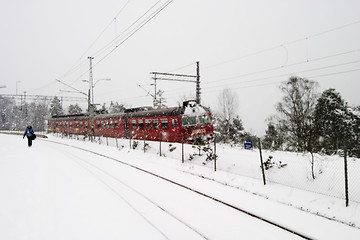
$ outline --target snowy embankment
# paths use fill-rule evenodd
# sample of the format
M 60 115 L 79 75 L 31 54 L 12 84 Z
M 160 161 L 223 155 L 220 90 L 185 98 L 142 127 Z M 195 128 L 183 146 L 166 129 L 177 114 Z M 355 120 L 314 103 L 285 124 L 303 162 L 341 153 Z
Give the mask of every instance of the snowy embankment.
M 197 184 L 197 176 L 203 176 L 199 179 L 212 179 L 225 185 L 232 186 L 233 194 L 226 194 L 218 185 L 208 183 L 208 191 L 265 217 L 277 221 L 303 233 L 318 239 L 336 239 L 340 237 L 337 233 L 348 239 L 356 239 L 360 234 L 360 207 L 352 201 L 347 209 L 344 200 L 283 186 L 271 182 L 264 186 L 260 177 L 256 179 L 238 175 L 238 165 L 242 169 L 249 165 L 254 165 L 246 172 L 251 173 L 251 168 L 256 173 L 259 169 L 258 152 L 228 148 L 224 146 L 218 147 L 218 172 L 213 172 L 213 162 L 205 162 L 203 157 L 195 156 L 193 160 L 189 161 L 189 155 L 198 151 L 190 146 L 185 145 L 185 163 L 181 163 L 181 144 L 162 143 L 162 157 L 159 156 L 159 143 L 150 142 L 145 154 L 142 147 L 143 142 L 139 141 L 136 150 L 129 150 L 129 140 L 118 140 L 119 151 L 117 150 L 115 141 L 102 139 L 102 144 L 59 138 L 49 135 L 49 140 L 89 149 L 107 155 L 113 155 L 130 162 L 136 163 L 153 171 L 158 171 L 173 177 L 179 176 L 184 181 L 188 181 L 189 185 Z M 45 230 L 37 229 L 44 218 L 55 219 L 60 226 L 70 230 L 74 224 L 85 229 L 75 229 L 67 233 L 73 237 L 75 233 L 81 230 L 86 231 L 86 224 L 77 222 L 79 219 L 69 219 L 65 216 L 70 210 L 72 204 L 67 196 L 57 193 L 57 187 L 70 186 L 66 190 L 78 203 L 79 209 L 75 209 L 75 214 L 82 215 L 89 211 L 100 216 L 106 212 L 113 211 L 110 205 L 105 207 L 102 203 L 103 199 L 102 194 L 106 197 L 106 193 L 101 189 L 95 188 L 97 183 L 80 182 L 81 186 L 85 188 L 94 187 L 93 191 L 97 191 L 101 193 L 97 199 L 89 199 L 80 192 L 76 191 L 76 186 L 72 186 L 74 176 L 70 173 L 75 169 L 68 169 L 56 160 L 50 161 L 38 159 L 35 166 L 29 162 L 7 158 L 16 154 L 25 159 L 36 159 L 36 151 L 49 152 L 48 160 L 60 156 L 50 156 L 53 152 L 47 150 L 40 147 L 45 144 L 40 139 L 35 141 L 34 149 L 27 149 L 25 140 L 21 146 L 7 146 L 4 137 L 0 135 L 0 143 L 7 148 L 0 148 L 2 170 L 1 179 L 6 189 L 11 189 L 10 193 L 2 197 L 2 204 L 7 207 L 0 211 L 7 214 L 11 219 L 0 219 L 7 226 L 9 221 L 13 222 L 20 219 L 23 225 L 27 224 L 33 226 L 26 229 L 19 229 L 23 236 L 37 236 Z M 125 221 L 117 216 L 114 222 L 109 222 L 98 227 L 109 229 L 109 236 L 126 233 L 119 233 L 116 227 L 116 221 Z M 39 207 L 32 209 L 21 208 L 9 209 L 13 206 L 18 206 L 24 196 L 28 197 L 25 203 Z M 20 189 L 22 185 L 15 184 L 12 179 L 27 186 L 28 177 L 32 179 L 32 188 L 27 188 L 25 193 Z M 56 171 L 59 167 L 57 176 L 50 176 L 42 170 L 49 168 Z M 41 177 L 52 179 L 55 185 L 51 186 L 40 182 Z M 96 225 L 95 219 L 82 219 L 86 223 Z M 319 218 L 316 214 L 322 215 L 336 221 L 329 221 L 324 218 Z M 289 171 L 291 167 L 287 168 L 273 169 L 277 171 Z M 46 228 L 48 236 L 56 229 Z M 292 155 L 288 153 L 282 153 L 288 159 L 292 159 Z M 229 233 L 228 239 L 236 239 L 234 234 Z M 30 216 L 40 222 L 29 222 Z M 185 176 L 189 174 L 194 177 L 191 181 Z M 349 235 L 342 234 L 347 227 Z M 76 155 L 70 149 L 69 156 Z M 101 210 L 92 207 L 101 205 Z M 275 160 L 280 156 L 273 153 Z M 58 209 L 60 203 L 65 209 Z M 48 206 L 47 211 L 40 206 Z M 15 197 L 7 200 L 8 195 Z M 348 228 L 346 224 L 356 226 Z M 87 239 L 96 239 L 95 235 Z M 46 176 L 38 176 L 39 172 Z M 308 221 L 313 216 L 314 221 Z M 63 159 L 66 163 L 70 159 Z M 63 151 L 59 149 L 59 155 Z M 71 221 L 66 223 L 64 219 Z M 35 239 L 27 237 L 23 239 Z M 105 146 L 107 141 L 109 147 Z M 1 232 L 6 231 L 0 228 Z M 13 212 L 13 216 L 8 214 Z M 294 153 L 293 158 L 297 157 Z M 23 165 L 19 165 L 22 161 Z
M 207 178 L 244 191 L 317 215 L 355 227 L 360 229 L 360 159 L 348 158 L 349 172 L 349 185 L 350 199 L 355 199 L 346 208 L 344 196 L 345 190 L 343 158 L 339 156 L 327 156 L 315 155 L 314 171 L 317 179 L 312 179 L 311 168 L 311 154 L 300 154 L 289 152 L 274 152 L 266 151 L 262 153 L 264 161 L 272 155 L 274 164 L 285 163 L 287 167 L 279 168 L 275 165 L 265 172 L 267 183 L 264 187 L 261 172 L 259 150 L 246 150 L 225 145 L 217 145 L 217 152 L 218 158 L 216 162 L 217 169 L 214 173 L 214 162 L 205 160 L 207 155 L 202 152 L 202 156 L 198 156 L 199 151 L 196 147 L 184 144 L 184 157 L 185 163 L 182 163 L 182 144 L 161 142 L 161 158 L 159 155 L 160 151 L 160 142 L 146 141 L 146 155 L 143 150 L 144 142 L 140 140 L 135 140 L 137 145 L 134 150 L 134 139 L 131 143 L 131 151 L 129 151 L 130 141 L 125 139 L 97 138 L 92 144 L 107 145 L 111 147 L 118 147 L 120 151 L 126 151 L 132 156 L 185 172 Z M 83 146 L 84 139 L 80 136 L 78 140 L 70 140 L 78 146 Z M 54 139 L 67 142 L 69 139 L 48 135 L 50 139 Z

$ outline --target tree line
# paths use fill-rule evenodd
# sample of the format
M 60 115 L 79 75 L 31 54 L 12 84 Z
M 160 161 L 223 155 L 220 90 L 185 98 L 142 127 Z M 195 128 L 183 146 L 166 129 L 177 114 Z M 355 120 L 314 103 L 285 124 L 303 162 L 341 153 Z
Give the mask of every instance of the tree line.
M 267 119 L 267 128 L 265 136 L 261 140 L 263 149 L 303 152 L 333 154 L 342 151 L 346 148 L 349 155 L 352 156 L 360 157 L 360 106 L 349 106 L 335 89 L 331 88 L 326 90 L 320 94 L 317 91 L 318 83 L 304 78 L 296 77 L 292 77 L 287 81 L 283 82 L 279 87 L 283 95 L 282 100 L 275 105 L 276 113 Z M 230 90 L 226 89 L 219 97 L 219 111 L 215 114 L 216 120 L 215 128 L 218 132 L 220 141 L 233 144 L 240 144 L 247 140 L 253 140 L 258 138 L 244 131 L 239 116 L 234 114 L 234 110 L 237 105 L 236 100 L 236 95 L 232 94 Z
M 282 100 L 275 105 L 276 113 L 267 119 L 267 128 L 265 136 L 261 140 L 263 149 L 303 152 L 333 154 L 346 148 L 351 156 L 360 157 L 360 106 L 349 106 L 335 89 L 327 89 L 320 95 L 317 90 L 318 83 L 299 77 L 292 77 L 280 85 L 280 89 L 283 95 Z M 19 104 L 13 99 L 0 97 L 0 129 L 13 130 L 23 130 L 28 122 L 38 131 L 46 129 L 46 119 L 53 115 L 78 114 L 84 112 L 78 104 L 69 105 L 67 109 L 63 109 L 60 99 L 55 96 L 51 101 L 40 98 L 31 103 L 23 103 Z M 217 111 L 213 111 L 214 127 L 218 142 L 234 145 L 243 144 L 245 140 L 252 140 L 254 147 L 257 147 L 258 137 L 250 132 L 245 131 L 241 119 L 236 113 L 238 102 L 236 95 L 230 89 L 224 89 L 218 97 L 218 106 Z M 116 113 L 125 111 L 125 105 L 111 102 L 110 106 L 106 108 L 105 104 L 96 110 L 97 113 Z M 154 104 L 154 108 L 165 107 L 165 99 L 161 96 Z

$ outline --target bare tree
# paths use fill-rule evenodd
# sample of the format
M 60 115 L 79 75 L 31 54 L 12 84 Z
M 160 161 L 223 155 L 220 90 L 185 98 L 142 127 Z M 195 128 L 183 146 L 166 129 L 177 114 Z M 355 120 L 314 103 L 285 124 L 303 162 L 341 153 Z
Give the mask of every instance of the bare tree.
M 287 81 L 282 83 L 280 88 L 284 95 L 282 101 L 277 104 L 276 108 L 280 115 L 278 119 L 279 121 L 280 130 L 284 135 L 289 148 L 296 151 L 306 151 L 309 147 L 309 142 L 311 145 L 312 133 L 312 124 L 316 101 L 317 96 L 316 91 L 317 83 L 303 78 L 296 77 L 292 77 Z
M 229 143 L 230 139 L 230 126 L 233 120 L 236 115 L 236 112 L 238 104 L 238 99 L 235 93 L 234 93 L 229 89 L 224 89 L 220 95 L 218 97 L 218 110 L 219 108 L 218 116 L 221 122 L 222 121 L 225 125 L 225 142 Z

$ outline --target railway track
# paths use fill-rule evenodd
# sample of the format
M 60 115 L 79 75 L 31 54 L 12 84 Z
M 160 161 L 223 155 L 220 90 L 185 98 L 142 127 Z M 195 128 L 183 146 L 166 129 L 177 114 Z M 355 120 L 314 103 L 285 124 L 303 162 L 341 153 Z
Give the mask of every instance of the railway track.
M 83 151 L 106 159 L 122 165 L 152 177 L 173 185 L 214 202 L 220 204 L 237 212 L 245 214 L 250 217 L 261 221 L 291 234 L 292 235 L 302 239 L 312 239 L 312 238 L 294 230 L 275 222 L 241 208 L 241 207 L 234 205 L 202 191 L 166 177 L 160 175 L 156 173 L 121 160 L 98 152 L 83 148 L 64 143 L 53 141 L 47 139 L 43 139 L 40 141 L 52 142 L 50 143 L 58 144 Z M 206 235 L 208 234 L 202 232 L 192 225 L 179 217 L 168 209 L 130 185 L 115 175 L 93 163 L 82 158 L 79 158 L 78 164 L 89 172 L 95 177 L 97 178 L 111 190 L 125 201 L 131 207 L 141 215 L 142 213 L 133 206 L 132 203 L 127 201 L 125 197 L 120 194 L 103 179 L 100 175 L 106 176 L 116 182 L 126 187 L 126 188 L 140 196 L 147 201 L 185 226 L 196 234 L 202 239 L 212 239 Z M 160 229 L 158 229 L 152 221 L 144 216 L 145 220 L 149 222 L 152 225 L 167 239 L 168 239 L 167 235 Z

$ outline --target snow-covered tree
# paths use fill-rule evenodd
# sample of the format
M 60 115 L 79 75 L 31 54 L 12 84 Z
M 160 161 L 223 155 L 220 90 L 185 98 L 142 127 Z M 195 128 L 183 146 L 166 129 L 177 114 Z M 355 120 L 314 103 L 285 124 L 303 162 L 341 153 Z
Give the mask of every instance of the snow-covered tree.
M 69 105 L 68 109 L 68 113 L 71 114 L 78 114 L 82 113 L 82 110 L 80 106 L 76 103 L 75 105 Z
M 342 98 L 340 94 L 333 89 L 329 89 L 324 91 L 319 99 L 318 99 L 315 112 L 315 130 L 319 140 L 317 143 L 318 150 L 323 150 L 327 153 L 333 153 L 340 149 L 344 149 L 345 146 L 350 149 L 354 148 L 359 145 L 358 139 L 359 135 L 359 117 L 354 110 L 349 107 Z
M 46 120 L 48 116 L 48 105 L 46 101 L 44 100 L 45 101 L 38 100 L 38 101 L 30 103 L 28 108 L 28 112 L 27 123 L 32 125 L 35 131 L 45 130 L 46 122 Z
M 51 117 L 52 116 L 61 115 L 65 114 L 64 113 L 60 99 L 56 96 L 55 96 L 51 102 L 50 105 L 50 109 L 49 109 Z
M 292 77 L 287 81 L 282 83 L 280 88 L 284 95 L 281 102 L 277 104 L 276 108 L 279 114 L 278 118 L 279 128 L 285 138 L 289 150 L 300 151 L 306 151 L 311 133 L 311 126 L 313 119 L 313 113 L 315 109 L 316 99 L 317 95 L 316 90 L 317 83 L 300 77 Z
M 3 97 L 0 96 L 0 129 L 4 129 L 9 130 L 13 129 L 13 125 L 14 113 L 13 109 L 16 104 L 14 100 L 12 99 L 7 98 Z
M 113 103 L 113 101 L 111 101 L 109 109 L 110 114 L 111 113 L 121 113 L 125 112 L 126 109 L 124 105 L 122 104 L 117 103 L 119 102 Z
M 98 114 L 105 114 L 109 113 L 107 109 L 105 102 L 101 107 L 102 108 L 96 109 L 95 108 L 95 112 Z
M 217 115 L 219 131 L 222 136 L 224 142 L 229 143 L 231 142 L 231 131 L 232 125 L 234 122 L 235 116 L 240 120 L 236 115 L 236 111 L 238 106 L 238 100 L 236 95 L 229 89 L 224 89 L 220 95 L 218 97 L 218 110 Z M 235 119 L 235 124 L 238 123 L 242 125 L 241 121 L 237 123 Z
M 263 140 L 262 141 L 262 146 L 264 149 L 277 150 L 281 150 L 284 143 L 284 140 L 282 136 L 280 131 L 278 130 L 278 126 L 271 120 L 269 120 L 267 128 L 266 133 Z
M 164 92 L 163 90 L 158 90 L 156 94 L 156 100 L 154 97 L 153 102 L 154 109 L 155 108 L 157 109 L 162 108 L 167 108 L 166 104 L 165 106 L 166 100 L 163 96 Z

